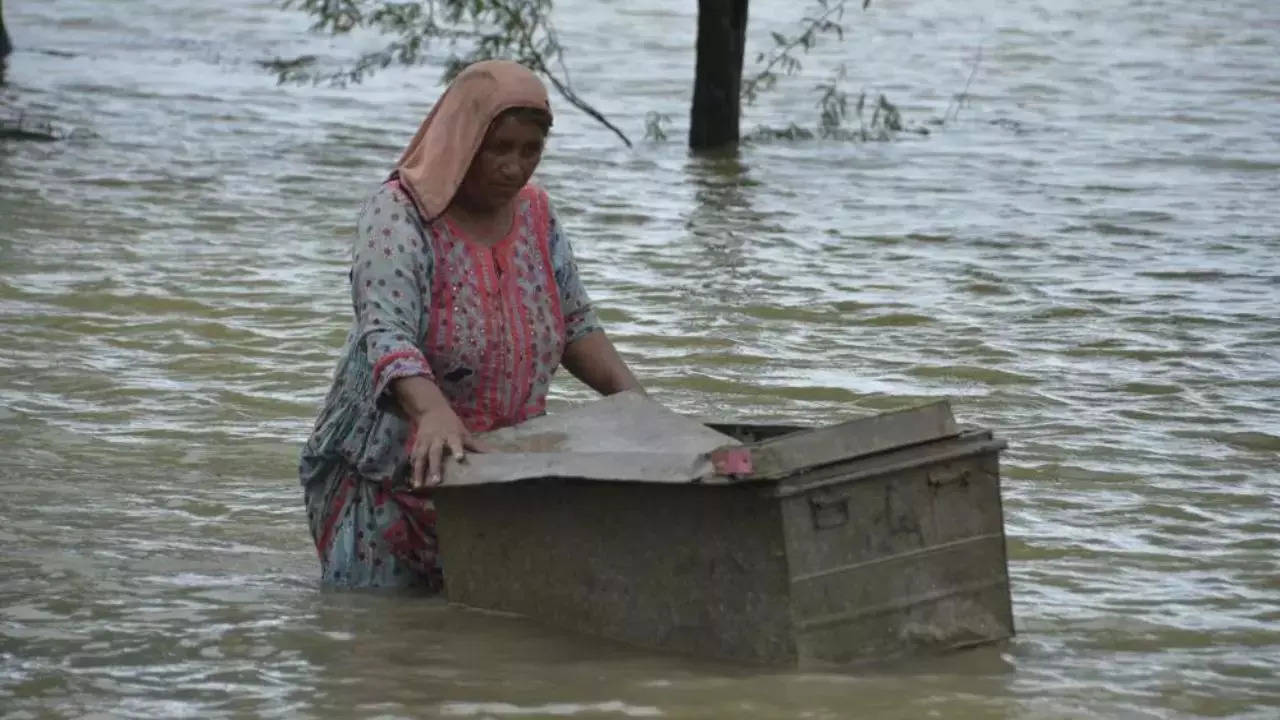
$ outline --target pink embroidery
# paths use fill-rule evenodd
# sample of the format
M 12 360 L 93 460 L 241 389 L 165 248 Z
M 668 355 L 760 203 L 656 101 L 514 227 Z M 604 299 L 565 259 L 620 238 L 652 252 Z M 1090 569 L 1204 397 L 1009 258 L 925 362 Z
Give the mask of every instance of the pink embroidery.
M 392 363 L 398 360 L 407 358 L 411 358 L 421 362 L 425 359 L 420 352 L 413 350 L 405 350 L 386 354 L 380 359 L 374 367 L 372 373 L 374 387 L 379 387 L 381 383 L 381 376 L 384 370 Z
M 517 215 L 511 233 L 493 248 L 469 243 L 448 220 L 432 223 L 429 232 L 434 257 L 433 288 L 425 353 L 436 381 L 469 430 L 482 431 L 518 423 L 543 410 L 551 376 L 563 352 L 565 331 L 549 248 L 549 210 L 545 193 L 529 185 L 519 194 Z

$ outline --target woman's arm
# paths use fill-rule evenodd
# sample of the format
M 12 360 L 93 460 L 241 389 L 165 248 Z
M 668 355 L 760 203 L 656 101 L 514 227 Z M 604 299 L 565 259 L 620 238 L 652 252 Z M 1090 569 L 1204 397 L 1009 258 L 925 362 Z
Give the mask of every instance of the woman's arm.
M 410 488 L 414 490 L 439 485 L 442 481 L 443 459 L 449 453 L 460 462 L 465 461 L 465 450 L 484 451 L 484 446 L 472 436 L 453 410 L 439 387 L 425 376 L 417 375 L 398 378 L 390 386 L 400 407 L 412 422 L 416 429 L 413 447 L 410 452 L 412 471 Z
M 411 489 L 440 484 L 443 457 L 451 453 L 462 461 L 465 450 L 481 450 L 449 404 L 434 378 L 430 366 L 420 347 L 429 298 L 424 294 L 432 269 L 432 260 L 410 200 L 397 188 L 384 186 L 371 198 L 359 220 L 351 276 L 353 306 L 356 314 L 357 336 L 372 370 L 371 392 L 380 408 L 402 416 L 415 428 L 414 443 L 409 455 L 412 466 Z
M 414 210 L 406 197 L 393 187 L 383 186 L 370 198 L 359 217 L 350 277 L 358 347 L 365 353 L 372 374 L 372 384 L 368 389 L 382 410 L 396 410 L 391 383 L 401 378 L 416 377 L 432 378 L 430 367 L 419 346 L 423 331 L 424 304 L 423 277 L 430 274 L 430 255 L 421 251 L 420 229 L 408 217 Z
M 603 330 L 596 330 L 581 337 L 567 346 L 562 357 L 562 364 L 577 378 L 603 395 L 607 395 L 630 390 L 645 394 L 644 390 Z

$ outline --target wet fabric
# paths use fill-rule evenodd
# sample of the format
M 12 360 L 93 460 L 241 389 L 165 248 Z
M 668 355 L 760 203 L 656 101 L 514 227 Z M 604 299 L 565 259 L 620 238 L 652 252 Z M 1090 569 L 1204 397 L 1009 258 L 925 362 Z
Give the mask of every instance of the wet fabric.
M 398 413 L 389 385 L 397 378 L 421 375 L 435 382 L 467 428 L 476 433 L 512 425 L 544 412 L 547 392 L 565 347 L 600 327 L 581 282 L 571 248 L 543 191 L 529 184 L 519 194 L 511 232 L 493 247 L 472 242 L 444 217 L 426 224 L 399 182 L 392 181 L 377 189 L 359 215 L 350 276 L 354 318 L 328 396 L 301 456 L 300 467 L 312 537 L 316 541 L 325 583 L 356 586 L 421 586 L 439 589 L 434 530 L 435 510 L 428 496 L 404 493 L 415 427 Z
M 500 113 L 511 108 L 534 108 L 552 114 L 545 86 L 535 74 L 518 63 L 502 60 L 489 60 L 470 65 L 457 76 L 429 113 L 397 164 L 397 172 L 406 190 L 429 221 L 442 215 L 451 202 L 490 126 Z

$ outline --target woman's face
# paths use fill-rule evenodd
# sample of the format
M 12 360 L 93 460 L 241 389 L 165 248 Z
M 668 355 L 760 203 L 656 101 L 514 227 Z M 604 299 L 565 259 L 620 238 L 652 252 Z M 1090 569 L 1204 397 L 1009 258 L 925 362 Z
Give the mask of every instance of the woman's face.
M 525 117 L 507 115 L 501 117 L 491 125 L 464 178 L 458 194 L 467 205 L 479 209 L 497 208 L 509 201 L 525 186 L 539 163 L 545 142 L 545 135 L 541 126 Z

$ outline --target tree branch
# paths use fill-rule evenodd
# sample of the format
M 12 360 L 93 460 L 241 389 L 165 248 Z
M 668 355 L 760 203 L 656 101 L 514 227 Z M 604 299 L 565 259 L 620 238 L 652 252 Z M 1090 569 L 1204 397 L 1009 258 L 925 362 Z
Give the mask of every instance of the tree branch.
M 555 87 L 560 94 L 573 105 L 599 122 L 615 133 L 625 144 L 628 148 L 632 147 L 632 143 L 624 132 L 617 127 L 601 113 L 580 98 L 571 88 L 564 84 L 556 77 L 544 71 L 548 79 Z
M 395 38 L 381 50 L 361 54 L 352 65 L 333 72 L 317 72 L 311 69 L 314 58 L 266 61 L 263 65 L 277 72 L 278 82 L 317 83 L 327 80 L 336 86 L 359 82 L 365 77 L 392 64 L 413 65 L 425 62 L 424 55 L 430 40 L 442 41 L 463 52 L 450 54 L 443 77 L 448 82 L 466 65 L 485 59 L 509 57 L 543 75 L 563 98 L 617 135 L 629 147 L 633 146 L 627 135 L 574 91 L 559 42 L 545 12 L 552 5 L 549 0 L 283 0 L 283 7 L 296 8 L 316 18 L 311 30 L 337 35 L 362 27 L 374 28 Z M 551 69 L 555 63 L 562 69 L 559 75 Z
M 806 52 L 814 46 L 818 33 L 835 33 L 838 37 L 843 38 L 843 26 L 832 20 L 833 16 L 842 20 L 847 0 L 817 0 L 823 12 L 815 17 L 806 17 L 807 24 L 802 32 L 791 39 L 774 32 L 775 46 L 768 54 L 760 53 L 757 57 L 757 63 L 768 57 L 768 62 L 754 76 L 744 81 L 741 90 L 742 98 L 748 103 L 753 102 L 760 89 L 767 89 L 773 85 L 776 79 L 773 69 L 780 64 L 788 75 L 800 68 L 800 63 L 790 54 L 796 49 L 803 48 Z M 863 0 L 862 5 L 863 11 L 869 6 L 871 0 Z
M 951 102 L 948 107 L 943 116 L 943 121 L 952 121 L 958 118 L 958 114 L 966 99 L 971 85 L 975 77 L 983 58 L 983 48 L 980 44 L 973 64 L 963 89 L 958 95 L 954 96 L 953 101 L 955 109 L 953 114 L 951 114 Z
M 530 59 L 534 65 L 534 69 L 542 73 L 552 84 L 560 94 L 574 106 L 608 128 L 618 136 L 629 149 L 634 146 L 626 134 L 586 101 L 582 100 L 570 86 L 567 70 L 565 79 L 561 80 L 548 66 L 542 53 L 537 52 L 530 27 L 506 5 L 502 6 L 513 22 L 519 22 L 523 37 L 522 38 L 524 47 L 531 50 Z M 555 49 L 554 54 L 564 68 L 563 56 L 555 39 L 554 34 L 547 23 L 543 20 L 542 25 L 549 38 L 549 45 Z

